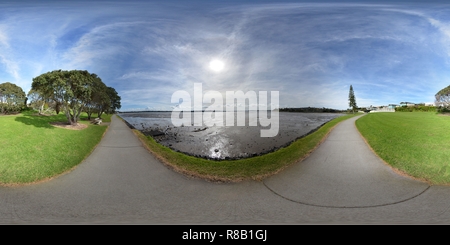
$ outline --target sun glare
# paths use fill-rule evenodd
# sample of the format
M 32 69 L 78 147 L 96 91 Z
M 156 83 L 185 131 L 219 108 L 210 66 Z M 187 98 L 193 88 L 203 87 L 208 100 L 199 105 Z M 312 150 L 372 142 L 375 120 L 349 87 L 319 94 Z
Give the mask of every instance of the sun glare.
M 218 72 L 222 71 L 224 67 L 224 63 L 222 61 L 218 60 L 212 60 L 209 64 L 209 68 L 214 71 L 217 72 Z

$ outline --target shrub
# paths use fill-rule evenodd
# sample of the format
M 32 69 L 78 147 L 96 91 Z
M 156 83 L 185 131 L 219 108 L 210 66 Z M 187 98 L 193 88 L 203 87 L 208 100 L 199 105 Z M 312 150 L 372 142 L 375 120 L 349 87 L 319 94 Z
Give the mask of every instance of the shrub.
M 440 106 L 441 107 L 437 108 L 437 112 L 442 113 L 450 113 L 450 109 L 449 108 Z
M 395 110 L 397 112 L 436 112 L 437 110 L 438 109 L 434 106 L 416 105 L 414 106 L 406 106 L 396 107 Z

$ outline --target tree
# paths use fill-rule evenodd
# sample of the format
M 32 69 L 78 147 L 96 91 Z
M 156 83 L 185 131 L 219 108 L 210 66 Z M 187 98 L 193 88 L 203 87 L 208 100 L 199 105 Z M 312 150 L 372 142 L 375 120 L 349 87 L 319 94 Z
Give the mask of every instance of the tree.
M 91 74 L 92 78 L 92 89 L 91 94 L 88 101 L 87 101 L 85 110 L 88 116 L 88 120 L 91 120 L 91 116 L 93 112 L 95 112 L 99 113 L 99 112 L 104 101 L 108 101 L 107 88 L 107 87 L 102 81 L 96 74 Z
M 70 124 L 76 125 L 81 112 L 87 112 L 89 121 L 93 112 L 97 112 L 99 118 L 103 112 L 114 113 L 116 109 L 120 109 L 120 98 L 114 88 L 106 86 L 103 82 L 100 77 L 93 73 L 92 74 L 86 71 L 78 70 L 65 71 L 60 70 L 44 73 L 37 77 L 33 78 L 32 89 L 29 93 L 39 100 L 53 104 L 58 114 L 60 106 L 63 109 Z
M 92 87 L 92 91 L 90 99 L 86 107 L 86 112 L 88 116 L 89 121 L 93 112 L 97 112 L 98 118 L 101 118 L 102 113 L 108 113 L 112 114 L 116 112 L 116 109 L 120 109 L 121 107 L 120 101 L 120 97 L 114 88 L 108 87 L 102 82 L 100 78 L 93 74 L 94 78 Z
M 10 113 L 17 112 L 21 111 L 26 105 L 26 98 L 27 100 L 25 93 L 22 89 L 22 88 L 12 83 L 8 82 L 0 84 L 0 112 L 4 114 Z
M 352 111 L 354 114 L 356 109 L 357 111 L 357 105 L 353 89 L 352 85 L 350 85 L 349 96 L 349 107 L 353 108 L 352 109 Z
M 34 109 L 39 111 L 39 114 L 43 114 L 44 110 L 45 103 L 47 102 L 41 93 L 32 89 L 28 92 L 27 97 L 28 99 L 29 97 L 29 103 L 30 107 Z
M 435 104 L 438 107 L 446 109 L 450 109 L 450 85 L 442 89 L 437 93 L 436 92 L 435 99 L 436 99 Z
M 107 87 L 107 89 L 106 93 L 108 97 L 108 102 L 104 104 L 103 112 L 107 113 L 112 114 L 116 112 L 116 110 L 121 108 L 121 101 L 120 103 L 121 98 L 115 89 L 111 87 Z M 102 114 L 99 114 L 99 118 L 100 116 Z
M 55 108 L 58 112 L 61 105 L 70 124 L 75 125 L 77 124 L 80 115 L 88 102 L 91 95 L 93 81 L 93 77 L 89 72 L 80 70 L 63 71 L 61 70 L 56 70 L 39 75 L 41 76 L 33 78 L 32 89 L 38 92 L 46 99 L 54 101 L 56 105 Z

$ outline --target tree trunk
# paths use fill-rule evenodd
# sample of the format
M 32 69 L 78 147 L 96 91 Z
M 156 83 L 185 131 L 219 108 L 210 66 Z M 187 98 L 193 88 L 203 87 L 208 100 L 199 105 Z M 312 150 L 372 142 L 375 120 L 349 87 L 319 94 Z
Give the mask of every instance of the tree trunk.
M 56 115 L 57 114 L 59 114 L 60 110 L 60 106 L 61 106 L 59 102 L 57 102 L 55 106 Z
M 39 114 L 43 114 L 44 108 L 44 104 L 46 103 L 42 103 L 42 104 L 39 108 Z
M 75 126 L 76 124 L 77 126 L 77 120 L 78 122 L 75 112 L 69 116 L 71 116 L 70 124 Z
M 74 121 L 74 117 L 73 116 L 70 112 L 70 110 L 68 106 L 66 105 L 64 106 L 65 110 L 65 114 L 69 124 L 72 125 L 76 125 L 76 121 Z
M 76 113 L 76 115 L 74 111 L 75 118 L 75 122 L 77 123 L 80 118 L 81 112 L 82 112 L 84 108 L 82 107 L 80 107 Z

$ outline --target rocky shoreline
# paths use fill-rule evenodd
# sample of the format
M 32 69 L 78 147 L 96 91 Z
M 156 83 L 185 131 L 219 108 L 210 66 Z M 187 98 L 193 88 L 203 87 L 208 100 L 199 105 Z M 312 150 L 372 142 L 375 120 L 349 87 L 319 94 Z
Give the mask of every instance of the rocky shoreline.
M 253 157 L 264 155 L 278 150 L 286 147 L 290 145 L 294 142 L 316 131 L 326 123 L 324 123 L 319 126 L 305 134 L 298 137 L 288 142 L 278 146 L 274 146 L 269 149 L 262 148 L 261 152 L 251 152 L 253 153 L 244 152 L 243 154 L 239 154 L 235 156 L 225 156 L 221 157 L 202 154 L 198 154 L 187 151 L 182 151 L 177 148 L 175 148 L 171 142 L 182 143 L 184 141 L 179 140 L 179 136 L 175 133 L 165 133 L 159 130 L 138 130 L 145 135 L 152 137 L 157 142 L 165 146 L 170 148 L 175 151 L 191 156 L 205 159 L 218 161 L 225 160 L 236 160 Z M 215 147 L 214 152 L 218 154 L 223 149 L 216 148 Z M 199 132 L 195 130 L 191 132 Z M 206 130 L 207 128 L 202 129 Z M 208 141 L 207 139 L 204 141 Z
M 260 137 L 260 131 L 262 128 L 258 126 L 240 126 L 206 127 L 186 126 L 174 127 L 169 120 L 165 121 L 161 118 L 149 119 L 124 118 L 127 124 L 130 128 L 137 129 L 145 135 L 153 137 L 158 143 L 178 152 L 195 157 L 218 161 L 223 160 L 235 160 L 258 156 L 273 152 L 290 145 L 295 141 L 308 135 L 316 131 L 326 123 L 343 114 L 319 113 L 287 113 L 280 113 L 279 133 L 274 137 Z

